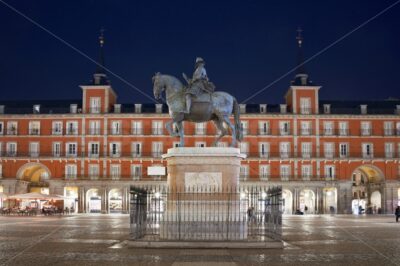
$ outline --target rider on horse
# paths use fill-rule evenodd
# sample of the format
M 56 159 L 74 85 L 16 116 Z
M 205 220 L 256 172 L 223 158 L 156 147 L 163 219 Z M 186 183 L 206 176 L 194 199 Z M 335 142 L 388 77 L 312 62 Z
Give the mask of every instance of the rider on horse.
M 193 74 L 193 78 L 191 80 L 187 80 L 188 84 L 188 86 L 185 93 L 186 103 L 186 109 L 183 113 L 190 113 L 190 110 L 193 96 L 196 97 L 206 92 L 207 93 L 211 94 L 214 92 L 215 88 L 214 84 L 210 82 L 209 82 L 206 71 L 205 67 L 205 62 L 202 58 L 198 57 L 196 59 L 195 68 L 196 68 Z M 184 77 L 186 78 L 185 74 Z

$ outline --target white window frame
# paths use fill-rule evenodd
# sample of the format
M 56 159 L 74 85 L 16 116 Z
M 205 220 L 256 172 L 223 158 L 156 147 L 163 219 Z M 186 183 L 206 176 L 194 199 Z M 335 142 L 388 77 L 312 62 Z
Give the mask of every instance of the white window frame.
M 289 180 L 291 173 L 291 165 L 287 164 L 281 164 L 280 167 L 280 176 L 282 181 L 289 181 Z
M 62 153 L 62 143 L 60 142 L 52 142 L 52 153 L 53 157 L 61 157 Z M 57 149 L 57 145 L 58 147 L 58 152 Z
M 78 135 L 78 121 L 66 121 L 66 135 Z
M 249 155 L 249 143 L 244 141 L 240 142 L 239 145 L 240 153 L 243 154 Z
M 100 142 L 96 141 L 92 141 L 88 142 L 88 157 L 93 158 L 98 158 L 100 155 Z
M 269 121 L 259 121 L 258 126 L 259 124 L 259 132 L 258 130 L 259 135 L 269 135 L 270 133 L 270 125 Z
M 267 181 L 269 180 L 270 176 L 270 165 L 266 164 L 263 164 L 259 166 L 259 174 L 260 180 Z
M 8 121 L 7 124 L 7 135 L 17 135 L 18 133 L 18 122 L 16 121 Z
M 122 133 L 122 122 L 119 120 L 114 120 L 112 121 L 111 122 L 111 135 L 121 135 Z
M 89 164 L 88 167 L 88 175 L 91 180 L 98 180 L 100 176 L 100 168 L 99 164 Z
M 373 143 L 364 143 L 360 144 L 362 145 L 362 157 L 366 159 L 372 159 L 374 156 L 374 150 Z
M 334 122 L 332 121 L 324 121 L 323 125 L 324 129 L 324 135 L 327 136 L 332 136 L 334 132 Z
M 285 136 L 290 135 L 290 121 L 279 121 L 279 127 L 280 135 Z
M 259 157 L 262 158 L 269 158 L 270 150 L 270 143 L 268 142 L 259 142 Z
M 300 97 L 300 113 L 303 114 L 311 114 L 311 98 L 309 97 Z
M 131 176 L 133 180 L 137 180 L 141 179 L 142 175 L 142 165 L 140 164 L 132 164 L 130 168 L 131 172 Z
M 3 142 L 0 142 L 0 156 L 3 156 Z
M 249 175 L 249 165 L 241 165 L 240 168 L 240 173 L 239 171 L 240 178 L 244 180 L 248 179 Z
M 371 126 L 371 122 L 369 121 L 361 121 L 360 123 L 361 135 L 364 136 L 371 136 L 372 131 Z
M 400 122 L 396 122 L 396 135 L 399 136 L 400 136 Z
M 2 175 L 3 173 L 2 169 L 3 171 L 2 164 L 0 164 L 0 178 L 1 178 L 4 176 Z
M 131 154 L 133 158 L 143 157 L 142 156 L 142 142 L 134 141 L 136 142 L 131 142 Z M 139 149 L 136 148 L 139 147 Z
M 393 134 L 394 125 L 393 121 L 384 121 L 384 135 L 387 136 L 392 136 Z
M 89 123 L 89 135 L 100 135 L 101 133 L 101 121 L 99 120 L 90 120 Z
M 325 178 L 331 180 L 335 179 L 335 165 L 325 165 L 324 170 Z
M 243 136 L 248 135 L 249 123 L 247 120 L 242 120 L 240 121 L 241 125 L 241 129 L 242 133 Z
M 110 167 L 110 176 L 112 180 L 119 180 L 121 177 L 121 165 L 119 164 L 111 164 Z
M 312 142 L 302 142 L 301 145 L 301 150 L 302 158 L 311 158 L 312 154 Z
M 348 158 L 349 156 L 350 151 L 349 150 L 349 143 L 339 143 L 339 157 L 342 158 Z M 345 147 L 346 154 L 343 154 L 343 148 L 341 148 L 345 146 L 346 148 Z
M 153 120 L 152 123 L 152 134 L 155 135 L 162 135 L 163 133 L 163 121 L 161 120 Z
M 199 123 L 195 123 L 195 134 L 198 135 L 206 135 L 207 122 L 206 124 L 206 122 L 203 122 Z
M 279 148 L 280 158 L 285 158 L 285 159 L 290 157 L 290 149 L 291 143 L 289 142 L 280 142 L 279 144 Z
M 65 179 L 76 179 L 77 175 L 77 165 L 75 164 L 66 164 L 65 167 Z
M 38 157 L 40 153 L 40 143 L 36 141 L 34 142 L 29 142 L 29 156 L 32 157 Z
M 63 122 L 61 121 L 52 121 L 52 135 L 62 135 L 63 131 Z
M 4 133 L 4 122 L 2 121 L 0 121 L 0 135 L 3 135 Z
M 77 142 L 67 142 L 65 145 L 65 149 L 66 157 L 77 157 L 78 151 L 78 146 Z M 75 147 L 74 150 L 75 148 L 75 153 L 70 153 L 70 147 Z M 70 146 L 71 145 L 73 146 Z
M 89 104 L 90 113 L 97 114 L 101 113 L 101 97 L 90 97 Z
M 385 142 L 385 158 L 393 158 L 395 153 L 394 150 L 394 143 L 392 142 Z
M 142 124 L 143 125 L 142 121 L 137 120 L 133 120 L 132 122 L 131 120 L 131 130 L 132 128 L 131 133 L 133 135 L 142 135 L 143 133 L 143 128 Z
M 13 157 L 17 156 L 17 151 L 18 147 L 17 142 L 7 142 L 6 145 L 6 153 L 7 157 Z M 11 148 L 12 147 L 14 148 Z
M 312 176 L 313 171 L 312 166 L 311 164 L 306 164 L 308 165 L 302 165 L 301 168 L 301 175 L 303 180 L 305 180 L 310 181 Z
M 228 147 L 228 143 L 226 142 L 218 142 L 217 145 L 217 147 Z
M 335 143 L 333 142 L 325 142 L 324 145 L 324 157 L 328 159 L 330 159 L 334 158 L 335 154 Z
M 196 141 L 195 143 L 195 147 L 202 148 L 206 147 L 206 142 L 202 141 Z
M 163 142 L 159 141 L 156 141 L 152 142 L 152 156 L 156 158 L 162 157 L 161 156 L 163 152 Z
M 29 121 L 29 135 L 40 135 L 40 121 Z
M 110 142 L 109 147 L 109 156 L 115 158 L 121 157 L 121 142 Z
M 340 136 L 348 136 L 349 134 L 349 125 L 348 121 L 339 121 L 339 132 L 338 132 Z
M 312 134 L 312 130 L 311 121 L 301 121 L 300 124 L 300 134 L 304 136 L 308 136 Z

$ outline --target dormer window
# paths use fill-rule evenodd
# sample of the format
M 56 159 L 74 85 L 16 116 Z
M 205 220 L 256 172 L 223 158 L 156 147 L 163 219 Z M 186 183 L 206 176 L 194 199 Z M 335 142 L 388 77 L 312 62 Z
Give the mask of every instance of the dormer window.
M 5 106 L 4 105 L 0 105 L 0 114 L 4 114 Z
M 121 113 L 121 104 L 114 104 L 114 113 Z
M 280 113 L 282 114 L 286 114 L 287 112 L 287 105 L 285 104 L 280 104 Z
M 40 112 L 40 105 L 34 105 L 33 108 L 33 113 L 35 114 L 39 114 Z
M 156 113 L 162 113 L 162 109 L 163 105 L 161 104 L 156 104 Z
M 360 105 L 361 113 L 362 114 L 364 115 L 367 114 L 367 105 Z
M 77 104 L 71 104 L 70 107 L 70 113 L 75 114 L 77 113 Z
M 324 114 L 330 114 L 331 112 L 331 105 L 329 104 L 324 104 L 323 106 Z
M 239 104 L 240 113 L 242 114 L 246 113 L 246 104 Z
M 265 114 L 267 111 L 267 105 L 265 104 L 260 104 L 260 113 Z
M 141 113 L 142 111 L 142 104 L 135 104 L 135 113 Z

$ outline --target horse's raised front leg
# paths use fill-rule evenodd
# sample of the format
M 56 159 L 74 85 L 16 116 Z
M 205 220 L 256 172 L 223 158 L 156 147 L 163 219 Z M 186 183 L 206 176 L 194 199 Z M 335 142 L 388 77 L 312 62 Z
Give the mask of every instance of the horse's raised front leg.
M 217 145 L 217 144 L 222 137 L 226 135 L 226 130 L 223 125 L 223 123 L 224 123 L 222 119 L 218 117 L 215 121 L 214 119 L 213 121 L 216 127 L 220 132 L 219 134 L 214 141 L 212 145 L 214 147 L 218 146 Z

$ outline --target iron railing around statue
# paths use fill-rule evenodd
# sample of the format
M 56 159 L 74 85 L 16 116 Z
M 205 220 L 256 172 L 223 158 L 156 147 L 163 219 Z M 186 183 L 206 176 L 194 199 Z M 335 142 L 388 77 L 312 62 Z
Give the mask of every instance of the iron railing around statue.
M 281 240 L 282 232 L 282 187 L 229 188 L 222 189 L 206 187 L 188 187 L 174 190 L 160 187 L 160 189 L 131 186 L 130 210 L 131 238 L 138 241 L 161 241 L 165 240 L 180 241 L 242 241 L 263 242 Z

